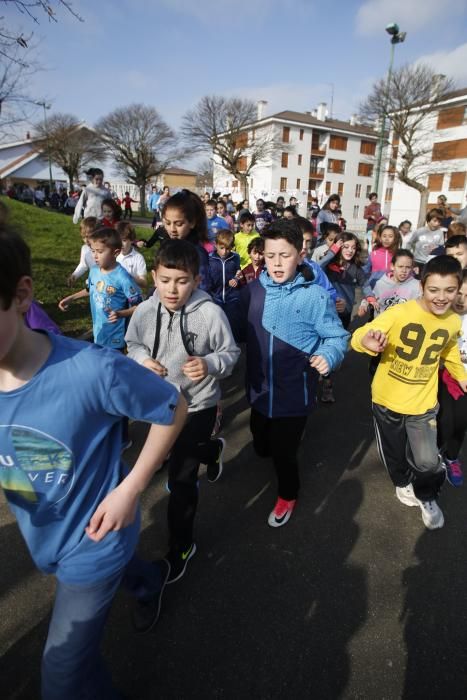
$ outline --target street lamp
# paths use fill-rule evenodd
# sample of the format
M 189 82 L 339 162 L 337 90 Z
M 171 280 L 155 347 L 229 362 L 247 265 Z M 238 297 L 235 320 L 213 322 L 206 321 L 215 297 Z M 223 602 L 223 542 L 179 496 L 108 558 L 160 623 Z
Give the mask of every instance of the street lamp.
M 401 32 L 397 23 L 391 23 L 386 26 L 385 31 L 391 36 L 391 44 L 390 61 L 388 70 L 384 100 L 383 113 L 381 116 L 381 126 L 378 143 L 378 152 L 376 168 L 374 192 L 378 193 L 383 150 L 384 146 L 384 137 L 386 125 L 386 115 L 388 99 L 394 59 L 394 49 L 395 45 L 404 41 L 406 37 L 406 32 Z
M 47 150 L 49 170 L 49 188 L 50 186 L 49 197 L 52 192 L 52 188 L 53 186 L 51 160 L 50 153 L 49 136 L 48 132 L 47 115 L 46 111 L 51 108 L 51 104 L 46 102 L 45 100 L 40 101 L 38 100 L 33 103 L 39 106 L 42 106 L 44 111 L 44 125 L 46 136 Z

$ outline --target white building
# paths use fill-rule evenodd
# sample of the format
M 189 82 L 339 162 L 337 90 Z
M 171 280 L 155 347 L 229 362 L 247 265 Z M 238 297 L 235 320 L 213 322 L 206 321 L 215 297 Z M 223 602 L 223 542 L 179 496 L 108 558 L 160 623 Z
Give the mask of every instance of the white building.
M 427 116 L 426 122 L 420 130 L 421 136 L 420 149 L 428 154 L 427 162 L 420 165 L 418 180 L 429 187 L 428 210 L 436 206 L 437 197 L 442 194 L 446 196 L 448 203 L 455 208 L 465 207 L 467 199 L 467 87 L 447 94 L 439 104 L 439 109 Z M 394 173 L 395 167 L 389 168 L 383 179 L 384 209 L 389 216 L 391 224 L 397 225 L 403 220 L 409 219 L 416 227 L 419 215 L 421 201 L 419 192 L 401 182 Z M 394 141 L 393 148 L 397 166 L 397 159 L 401 156 L 398 152 L 398 144 Z
M 255 167 L 249 178 L 249 191 L 251 204 L 258 198 L 274 201 L 282 194 L 287 202 L 292 195 L 299 201 L 299 212 L 304 216 L 312 196 L 318 197 L 318 203 L 322 206 L 330 194 L 338 193 L 342 199 L 342 212 L 349 230 L 361 230 L 365 228 L 363 213 L 367 198 L 373 187 L 373 173 L 378 134 L 371 128 L 357 124 L 354 118 L 349 122 L 327 118 L 326 103 L 321 103 L 315 112 L 304 112 L 284 111 L 258 120 L 248 128 L 248 145 L 257 137 L 260 131 L 268 130 L 275 142 L 282 144 L 268 160 Z M 243 197 L 239 184 L 214 158 L 214 190 L 232 194 L 234 201 L 240 201 Z

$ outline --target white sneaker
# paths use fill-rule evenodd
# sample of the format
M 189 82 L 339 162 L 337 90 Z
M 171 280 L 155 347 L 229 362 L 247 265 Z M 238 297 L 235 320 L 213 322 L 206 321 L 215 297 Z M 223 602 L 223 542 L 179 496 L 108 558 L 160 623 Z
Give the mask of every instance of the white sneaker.
M 431 530 L 437 529 L 443 527 L 444 523 L 444 518 L 443 513 L 434 499 L 430 501 L 420 501 L 419 503 L 422 513 L 422 519 L 426 527 Z
M 401 503 L 408 506 L 420 506 L 420 501 L 416 497 L 413 490 L 413 486 L 410 482 L 407 486 L 403 487 L 396 487 L 396 496 Z

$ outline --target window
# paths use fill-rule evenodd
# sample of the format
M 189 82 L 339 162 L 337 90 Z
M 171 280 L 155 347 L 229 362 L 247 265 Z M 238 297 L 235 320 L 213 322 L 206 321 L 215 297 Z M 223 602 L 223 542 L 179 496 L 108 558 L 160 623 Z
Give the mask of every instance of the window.
M 326 182 L 325 187 L 325 191 L 326 195 L 330 195 L 331 193 L 331 182 L 327 181 Z
M 463 125 L 464 119 L 464 106 L 460 106 L 456 107 L 450 108 L 440 110 L 438 116 L 437 129 L 442 129 L 454 127 Z
M 281 167 L 286 168 L 288 167 L 288 153 L 282 152 L 281 157 Z
M 318 131 L 313 131 L 312 134 L 312 138 L 311 149 L 312 151 L 317 150 L 321 150 L 320 140 Z
M 345 172 L 345 161 L 341 160 L 332 159 L 328 159 L 328 171 L 333 173 L 342 174 Z
M 329 148 L 337 150 L 347 151 L 347 145 L 348 141 L 347 137 L 344 137 L 335 135 L 331 135 L 330 138 Z
M 393 189 L 392 187 L 388 187 L 386 188 L 385 197 L 385 201 L 387 202 L 391 202 L 392 200 L 393 193 Z
M 287 143 L 289 143 L 290 137 L 290 127 L 283 127 L 282 134 L 282 142 Z
M 372 191 L 372 185 L 367 185 L 366 190 L 366 198 L 369 198 L 369 196 Z
M 443 184 L 444 174 L 430 174 L 428 177 L 428 181 L 427 186 L 430 191 L 441 191 L 443 188 Z
M 372 177 L 373 173 L 373 165 L 368 163 L 359 163 L 358 166 L 358 175 L 361 176 L 368 177 Z
M 453 172 L 450 177 L 449 190 L 464 190 L 466 178 L 466 172 Z
M 302 164 L 302 154 L 299 154 L 298 157 L 298 165 L 301 166 Z
M 304 129 L 300 129 L 299 134 L 299 140 L 301 140 L 302 141 L 304 137 Z
M 235 147 L 238 148 L 244 148 L 248 146 L 248 133 L 246 132 L 241 132 L 237 137 L 235 143 Z
M 338 195 L 342 197 L 343 196 L 344 188 L 344 183 L 340 183 L 342 182 L 338 183 Z
M 359 215 L 359 205 L 354 205 L 353 210 L 353 219 L 358 219 Z
M 280 180 L 280 191 L 283 192 L 287 191 L 287 178 L 285 177 L 281 177 Z
M 237 165 L 239 172 L 246 171 L 247 167 L 247 160 L 246 156 L 241 156 L 238 158 Z
M 299 190 L 300 190 L 301 185 L 301 181 L 300 178 L 297 178 L 296 183 L 296 189 Z
M 361 143 L 360 149 L 360 153 L 367 155 L 375 155 L 376 147 L 376 142 L 362 140 Z
M 438 161 L 467 158 L 467 139 L 458 139 L 460 140 L 455 140 L 436 143 L 433 145 L 432 160 L 434 161 Z
M 360 198 L 361 196 L 361 184 L 357 184 L 355 188 L 355 198 Z

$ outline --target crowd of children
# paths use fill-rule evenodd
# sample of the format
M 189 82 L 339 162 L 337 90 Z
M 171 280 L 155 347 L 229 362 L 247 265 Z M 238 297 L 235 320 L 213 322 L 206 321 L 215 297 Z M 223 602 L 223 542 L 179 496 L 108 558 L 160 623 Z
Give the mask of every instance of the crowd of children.
M 251 213 L 245 200 L 236 211 L 229 197 L 198 196 L 188 190 L 157 198 L 157 221 L 150 239 L 138 239 L 131 222 L 123 220 L 102 184 L 103 172 L 95 169 L 79 204 L 81 247 L 79 263 L 67 279 L 69 287 L 86 274 L 86 287 L 58 301 L 63 312 L 78 298 L 90 297 L 94 343 L 79 342 L 56 335 L 56 328 L 21 323 L 34 308 L 29 249 L 4 221 L 0 233 L 0 397 L 6 429 L 0 435 L 0 453 L 13 455 L 10 469 L 2 469 L 0 480 L 38 568 L 57 575 L 57 595 L 43 659 L 43 694 L 46 699 L 70 697 L 85 674 L 90 697 L 111 697 L 111 684 L 98 653 L 105 618 L 119 583 L 123 582 L 136 597 L 132 621 L 137 632 L 147 632 L 157 622 L 164 585 L 180 580 L 196 550 L 195 524 L 200 464 L 206 464 L 208 481 L 215 482 L 222 474 L 226 440 L 215 434 L 221 399 L 221 381 L 233 372 L 243 348 L 246 358 L 246 396 L 250 409 L 250 427 L 254 452 L 273 461 L 278 496 L 266 520 L 273 529 L 286 525 L 296 508 L 300 488 L 298 450 L 307 422 L 320 394 L 323 403 L 335 401 L 331 376 L 340 367 L 349 346 L 372 357 L 372 405 L 378 450 L 402 504 L 419 508 L 427 529 L 441 528 L 445 518 L 437 500 L 445 477 L 456 487 L 464 482 L 459 455 L 467 427 L 467 240 L 463 224 L 451 223 L 445 236 L 441 209 L 427 212 L 426 227 L 412 233 L 408 220 L 395 227 L 385 220 L 373 192 L 366 213 L 369 236 L 366 261 L 359 236 L 347 231 L 339 215 L 340 197 L 332 194 L 321 211 L 316 203 L 311 220 L 298 214 L 296 201 L 269 203 L 260 199 Z M 163 560 L 150 563 L 136 559 L 139 496 L 163 461 L 167 464 L 169 550 Z M 20 439 L 26 439 L 58 472 L 52 489 L 38 492 L 15 469 Z M 128 417 L 154 424 L 132 470 L 128 473 L 120 454 L 129 444 Z M 357 288 L 362 298 L 357 314 L 371 319 L 349 335 Z M 156 246 L 150 281 L 141 248 Z M 131 220 L 131 197 L 124 206 Z M 79 634 L 74 632 L 78 618 L 82 626 Z

